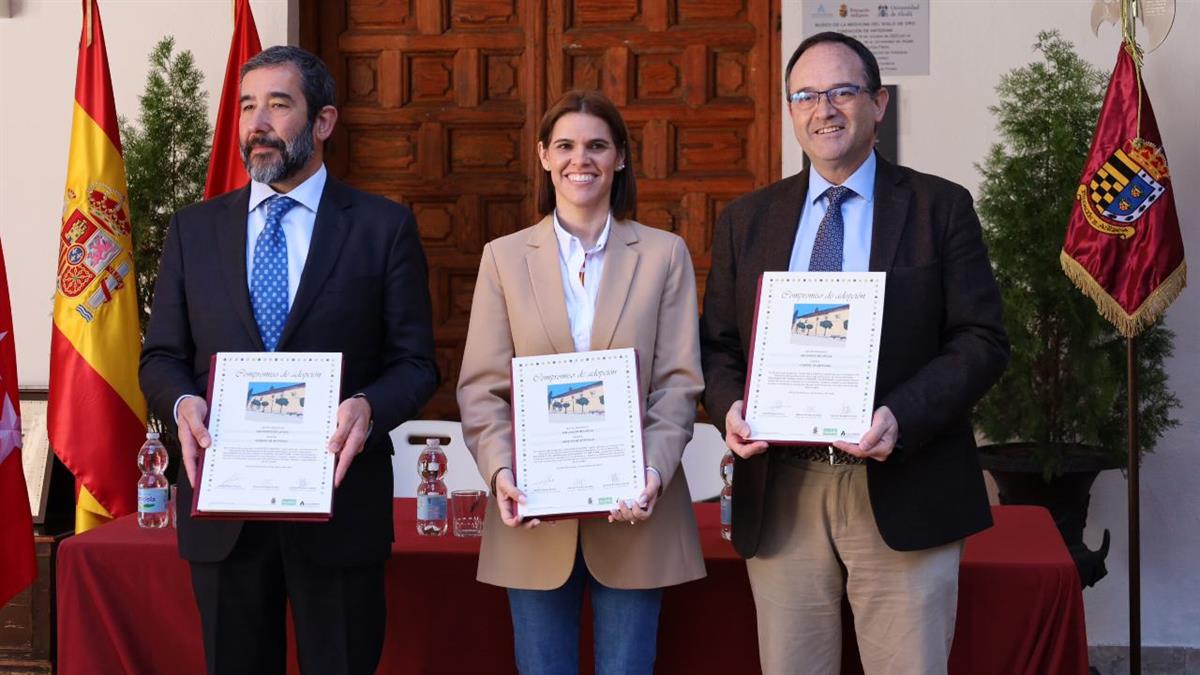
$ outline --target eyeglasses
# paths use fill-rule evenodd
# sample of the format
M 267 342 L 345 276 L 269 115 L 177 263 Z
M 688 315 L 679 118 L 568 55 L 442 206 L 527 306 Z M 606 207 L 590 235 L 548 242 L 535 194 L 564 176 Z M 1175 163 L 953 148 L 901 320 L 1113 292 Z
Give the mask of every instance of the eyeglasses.
M 787 96 L 787 100 L 799 110 L 810 110 L 817 106 L 822 95 L 835 107 L 840 108 L 847 106 L 863 91 L 871 92 L 867 87 L 852 84 L 839 86 L 823 91 L 803 90 L 791 93 Z

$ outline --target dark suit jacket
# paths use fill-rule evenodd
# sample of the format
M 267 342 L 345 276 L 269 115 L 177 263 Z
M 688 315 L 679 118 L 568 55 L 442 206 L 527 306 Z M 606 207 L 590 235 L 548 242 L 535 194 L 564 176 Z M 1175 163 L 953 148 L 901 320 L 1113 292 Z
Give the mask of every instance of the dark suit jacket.
M 887 405 L 897 418 L 901 438 L 896 450 L 885 462 L 868 461 L 868 487 L 876 522 L 884 541 L 895 550 L 918 550 L 951 542 L 990 526 L 991 520 L 969 416 L 972 406 L 1000 376 L 1008 361 L 1008 341 L 1002 325 L 1001 303 L 969 192 L 954 183 L 892 164 L 877 156 L 870 270 L 888 272 L 875 400 L 876 407 Z M 706 382 L 705 407 L 723 433 L 725 416 L 732 403 L 743 397 L 759 275 L 764 271 L 787 271 L 808 184 L 808 171 L 743 196 L 728 206 L 718 218 L 701 324 L 703 366 Z M 747 460 L 738 459 L 734 470 L 733 542 L 740 555 L 751 558 L 757 551 L 773 449 Z
M 320 202 L 308 255 L 292 307 L 279 342 L 278 351 L 326 351 L 343 353 L 342 399 L 362 392 L 371 404 L 374 425 L 363 452 L 354 461 L 334 497 L 334 516 L 330 522 L 295 524 L 297 540 L 317 563 L 356 564 L 386 560 L 393 537 L 391 447 L 388 431 L 415 415 L 437 386 L 426 265 L 413 216 L 405 206 L 352 189 L 328 177 Z M 153 412 L 161 419 L 173 422 L 173 406 L 180 395 L 206 395 L 211 356 L 217 351 L 260 351 L 264 349 L 250 306 L 246 266 L 249 187 L 183 209 L 174 216 L 164 244 L 150 322 L 141 356 L 140 383 Z M 229 555 L 243 524 L 236 520 L 194 520 L 189 517 L 192 490 L 186 478 L 179 481 L 178 537 L 182 557 L 197 562 L 220 561 Z

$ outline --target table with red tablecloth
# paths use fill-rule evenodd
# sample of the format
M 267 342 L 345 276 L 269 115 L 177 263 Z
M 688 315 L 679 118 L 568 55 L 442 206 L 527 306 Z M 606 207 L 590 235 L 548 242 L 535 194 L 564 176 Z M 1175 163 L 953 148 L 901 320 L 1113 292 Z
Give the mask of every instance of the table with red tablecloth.
M 106 673 L 203 673 L 200 626 L 186 563 L 178 557 L 174 529 L 141 530 L 133 517 L 125 517 L 61 543 L 57 555 L 58 671 L 64 675 Z M 996 527 L 968 539 L 961 565 L 959 607 L 950 672 L 973 675 L 1054 673 L 1064 675 L 1087 673 L 1083 601 L 1077 572 L 1046 510 L 1034 507 L 993 507 Z M 479 540 L 416 535 L 414 499 L 395 501 L 396 539 L 387 568 L 388 625 L 379 673 L 514 672 L 511 624 L 504 590 L 474 581 Z M 754 611 L 744 564 L 720 536 L 716 504 L 696 504 L 708 577 L 666 590 L 661 614 L 657 671 L 661 673 L 748 673 L 758 671 Z M 584 672 L 590 672 L 590 622 L 584 621 Z M 845 673 L 854 670 L 853 639 L 848 637 Z M 292 656 L 289 671 L 297 672 Z

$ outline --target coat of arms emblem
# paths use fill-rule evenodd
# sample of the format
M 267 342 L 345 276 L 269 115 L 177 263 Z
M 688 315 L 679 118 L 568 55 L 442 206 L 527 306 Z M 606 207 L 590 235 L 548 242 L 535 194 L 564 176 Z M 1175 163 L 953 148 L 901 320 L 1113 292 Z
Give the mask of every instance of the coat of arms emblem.
M 1167 190 L 1161 181 L 1169 176 L 1166 160 L 1160 149 L 1145 140 L 1128 140 L 1104 161 L 1088 182 L 1079 186 L 1077 196 L 1084 216 L 1093 228 L 1103 233 L 1127 239 L 1135 233 L 1133 225 Z
M 76 208 L 65 218 L 61 233 L 60 259 L 58 269 L 58 286 L 64 296 L 72 298 L 85 295 L 75 308 L 85 320 L 91 322 L 96 311 L 120 289 L 131 270 L 131 261 L 120 241 L 131 233 L 124 196 L 108 186 L 97 183 L 89 186 L 84 209 Z

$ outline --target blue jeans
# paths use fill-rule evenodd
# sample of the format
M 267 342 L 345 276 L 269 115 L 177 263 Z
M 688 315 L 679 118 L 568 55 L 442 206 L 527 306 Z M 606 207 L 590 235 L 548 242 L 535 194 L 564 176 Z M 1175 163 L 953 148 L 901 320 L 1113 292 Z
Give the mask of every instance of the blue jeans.
M 657 627 L 663 589 L 618 589 L 606 587 L 591 576 L 581 553 L 577 553 L 573 572 L 563 586 L 549 591 L 508 589 L 513 626 L 517 666 L 522 675 L 576 675 L 579 671 L 580 618 L 584 589 L 589 587 L 593 612 L 595 675 L 652 673 L 656 654 Z

